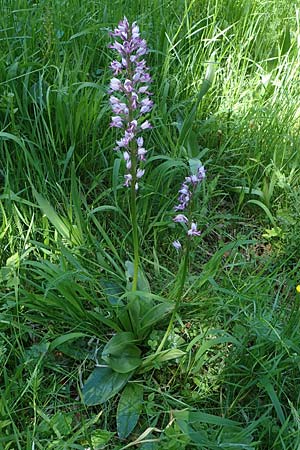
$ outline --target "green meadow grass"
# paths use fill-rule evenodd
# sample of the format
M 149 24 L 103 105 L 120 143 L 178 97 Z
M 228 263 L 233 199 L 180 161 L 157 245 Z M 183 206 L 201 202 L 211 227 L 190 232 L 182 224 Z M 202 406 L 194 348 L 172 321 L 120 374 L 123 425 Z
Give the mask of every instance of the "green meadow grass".
M 299 270 L 300 220 L 299 132 L 300 118 L 300 3 L 281 0 L 192 0 L 82 1 L 76 0 L 0 1 L 0 424 L 0 450 L 95 449 L 225 449 L 300 450 L 300 349 Z M 103 290 L 103 280 L 125 281 L 124 262 L 132 257 L 128 196 L 122 185 L 123 164 L 113 151 L 116 132 L 109 128 L 110 116 L 107 88 L 111 74 L 108 68 L 111 58 L 109 32 L 125 14 L 130 21 L 137 20 L 151 51 L 147 57 L 153 77 L 155 108 L 151 117 L 154 127 L 147 139 L 149 155 L 138 202 L 142 265 L 154 294 L 169 296 L 178 264 L 171 244 L 177 233 L 171 218 L 180 182 L 186 174 L 188 158 L 200 158 L 208 172 L 196 217 L 203 235 L 193 257 L 189 278 L 168 344 L 183 349 L 187 355 L 177 361 L 166 363 L 133 380 L 145 386 L 143 411 L 134 432 L 125 440 L 118 439 L 116 424 L 117 405 L 116 398 L 94 408 L 83 405 L 80 389 L 96 363 L 97 351 L 111 337 L 110 312 Z M 145 346 L 156 350 L 167 327 L 167 321 L 151 334 Z M 202 86 L 207 90 L 201 101 L 196 100 Z M 104 311 L 107 321 L 98 321 Z

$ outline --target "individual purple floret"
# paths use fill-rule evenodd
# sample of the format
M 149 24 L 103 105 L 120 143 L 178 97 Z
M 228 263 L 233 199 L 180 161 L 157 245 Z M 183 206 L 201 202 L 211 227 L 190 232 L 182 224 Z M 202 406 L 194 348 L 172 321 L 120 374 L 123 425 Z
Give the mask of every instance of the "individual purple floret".
M 181 250 L 182 246 L 180 242 L 180 241 L 177 240 L 172 243 L 174 247 L 177 251 Z
M 197 230 L 197 224 L 194 222 L 191 223 L 191 227 L 188 231 L 187 234 L 190 236 L 200 236 L 201 234 L 201 232 Z
M 173 218 L 173 221 L 179 223 L 188 223 L 188 219 L 185 215 L 181 214 L 179 214 Z
M 109 34 L 116 40 L 108 46 L 117 52 L 119 58 L 113 61 L 110 66 L 114 76 L 110 82 L 109 94 L 111 94 L 110 101 L 111 107 L 114 114 L 110 124 L 111 127 L 118 128 L 123 130 L 123 136 L 116 141 L 117 145 L 114 150 L 122 149 L 127 171 L 124 184 L 127 188 L 133 184 L 136 190 L 138 187 L 137 180 L 144 176 L 144 171 L 139 165 L 145 161 L 147 152 L 143 145 L 144 143 L 141 134 L 144 130 L 152 128 L 150 122 L 142 117 L 149 113 L 153 107 L 153 101 L 150 99 L 149 84 L 152 80 L 149 74 L 149 70 L 143 57 L 148 52 L 146 41 L 140 37 L 139 26 L 134 22 L 130 25 L 126 17 L 119 23 L 117 28 Z

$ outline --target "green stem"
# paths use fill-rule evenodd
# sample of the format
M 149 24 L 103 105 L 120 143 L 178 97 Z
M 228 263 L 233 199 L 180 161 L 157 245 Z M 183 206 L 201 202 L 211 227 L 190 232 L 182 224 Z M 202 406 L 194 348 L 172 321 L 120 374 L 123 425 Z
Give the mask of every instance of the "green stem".
M 188 236 L 185 248 L 185 252 L 184 256 L 183 263 L 180 267 L 178 272 L 179 278 L 179 285 L 177 291 L 175 291 L 175 311 L 177 312 L 182 297 L 184 286 L 186 279 L 189 264 L 190 244 L 190 239 Z
M 132 287 L 132 291 L 137 291 L 138 278 L 139 256 L 139 250 L 138 227 L 137 221 L 136 200 L 136 191 L 135 189 L 136 177 L 133 176 L 131 187 L 131 210 L 132 232 L 133 243 L 134 255 L 134 269 Z M 131 173 L 135 173 L 135 167 L 133 172 Z
M 188 236 L 185 250 L 185 254 L 184 254 L 182 263 L 181 263 L 178 271 L 179 283 L 176 287 L 175 296 L 175 306 L 166 331 L 160 344 L 157 349 L 155 353 L 158 354 L 162 350 L 167 339 L 173 327 L 174 322 L 182 297 L 188 269 L 189 263 L 190 243 L 190 239 Z

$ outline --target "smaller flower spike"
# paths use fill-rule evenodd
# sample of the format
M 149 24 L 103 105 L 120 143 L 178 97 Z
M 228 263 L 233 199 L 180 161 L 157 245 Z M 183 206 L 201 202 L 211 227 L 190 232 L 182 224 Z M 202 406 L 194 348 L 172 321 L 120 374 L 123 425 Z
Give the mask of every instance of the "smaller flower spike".
M 176 215 L 173 219 L 174 222 L 179 223 L 185 223 L 188 227 L 187 235 L 190 237 L 196 236 L 200 236 L 201 232 L 197 230 L 197 225 L 194 221 L 190 221 L 191 210 L 190 203 L 195 193 L 197 186 L 202 182 L 205 177 L 205 170 L 203 166 L 199 166 L 196 173 L 193 173 L 189 176 L 185 178 L 179 190 L 179 194 L 178 198 L 179 204 L 174 207 L 174 209 L 176 212 L 180 211 L 181 213 Z M 188 209 L 187 215 L 182 214 Z
M 152 81 L 144 57 L 148 51 L 146 41 L 140 37 L 140 33 L 138 25 L 134 22 L 131 25 L 125 16 L 119 23 L 117 28 L 109 34 L 116 40 L 108 47 L 116 51 L 118 57 L 109 65 L 114 75 L 110 82 L 109 94 L 116 94 L 111 96 L 110 101 L 111 107 L 114 114 L 111 120 L 110 126 L 116 128 L 123 129 L 123 135 L 116 141 L 117 145 L 116 150 L 122 149 L 126 166 L 127 172 L 124 185 L 128 188 L 132 183 L 138 188 L 137 180 L 143 176 L 144 170 L 141 166 L 146 159 L 147 150 L 145 149 L 142 134 L 144 130 L 152 128 L 150 122 L 143 117 L 151 111 L 153 107 L 153 102 L 150 98 L 152 94 L 149 91 L 149 84 Z

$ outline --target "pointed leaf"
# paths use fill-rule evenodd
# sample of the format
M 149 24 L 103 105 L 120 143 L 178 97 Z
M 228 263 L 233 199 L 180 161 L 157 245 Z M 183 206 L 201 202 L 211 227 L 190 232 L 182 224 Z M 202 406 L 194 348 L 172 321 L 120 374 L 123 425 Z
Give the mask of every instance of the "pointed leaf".
M 203 166 L 200 160 L 196 158 L 192 158 L 188 160 L 190 161 L 189 162 L 190 172 L 192 175 L 196 175 L 198 173 L 198 169 Z
M 56 230 L 60 233 L 62 237 L 68 240 L 69 240 L 70 236 L 70 227 L 68 227 L 62 218 L 58 215 L 54 209 L 47 200 L 43 198 L 40 194 L 35 191 L 34 192 L 34 193 L 40 208 L 46 216 L 54 226 Z
M 52 341 L 49 347 L 49 350 L 52 351 L 56 348 L 65 343 L 71 340 L 73 340 L 77 339 L 81 337 L 85 337 L 86 335 L 86 334 L 79 332 L 75 332 L 66 334 L 60 336 Z
M 129 344 L 133 344 L 136 340 L 132 332 L 119 332 L 113 336 L 105 346 L 103 350 L 103 354 L 107 354 L 109 353 L 118 356 L 123 349 Z
M 120 398 L 117 411 L 117 426 L 118 434 L 121 439 L 127 438 L 129 434 L 133 431 L 137 423 L 142 409 L 143 399 L 143 386 L 135 383 L 129 383 L 125 388 Z
M 141 365 L 141 360 L 140 356 L 141 352 L 139 348 L 133 343 L 135 340 L 133 334 L 129 332 L 120 332 L 115 335 L 106 345 L 103 350 L 102 355 L 103 360 L 115 371 L 121 373 L 127 373 L 132 371 Z
M 118 393 L 124 386 L 133 374 L 133 371 L 125 374 L 116 372 L 109 367 L 96 367 L 87 380 L 83 387 L 82 394 L 83 392 L 83 400 L 86 405 L 89 406 L 100 404 L 105 402 Z
M 150 327 L 156 323 L 160 321 L 174 309 L 174 303 L 164 302 L 166 303 L 161 303 L 157 305 L 156 305 L 152 308 L 141 318 L 140 327 L 142 331 Z
M 119 306 L 123 305 L 123 301 L 120 298 L 123 293 L 123 291 L 121 287 L 116 283 L 108 280 L 102 279 L 100 279 L 99 282 L 110 304 L 114 306 L 118 305 Z
M 138 290 L 146 292 L 151 292 L 149 283 L 144 273 L 139 268 L 138 275 Z M 128 286 L 128 290 L 131 290 L 131 286 L 133 278 L 134 272 L 134 266 L 132 262 L 131 261 L 127 261 L 125 262 L 126 272 L 126 277 Z
M 79 233 L 78 229 L 75 225 L 71 224 L 67 218 L 59 216 L 55 210 L 46 199 L 41 196 L 36 190 L 33 191 L 40 208 L 55 228 L 60 235 L 65 239 L 75 245 L 82 245 L 82 240 Z
M 185 352 L 175 348 L 174 349 L 170 349 L 162 351 L 157 354 L 152 354 L 143 359 L 142 368 L 141 372 L 143 372 L 147 371 L 158 364 L 174 359 L 177 359 L 182 357 L 186 354 Z
M 131 328 L 138 337 L 139 334 L 140 323 L 141 311 L 141 307 L 143 307 L 142 303 L 140 301 L 139 297 L 135 295 L 135 296 L 131 298 L 129 302 L 127 307 L 130 319 L 131 324 Z

